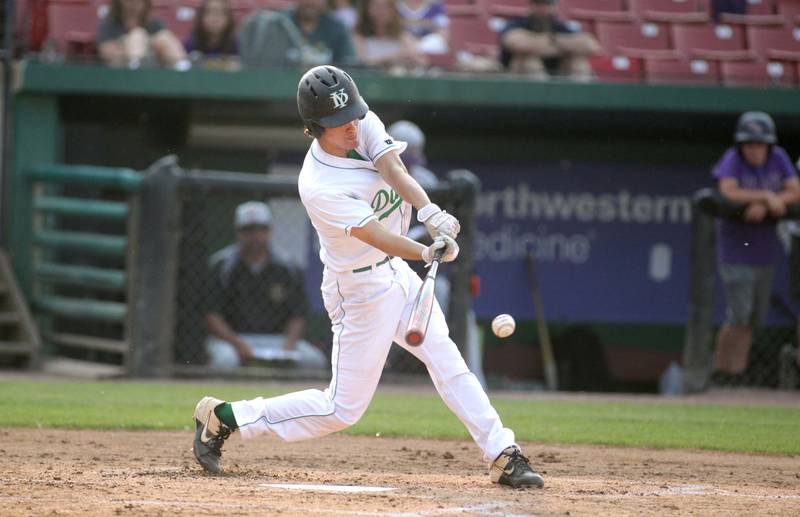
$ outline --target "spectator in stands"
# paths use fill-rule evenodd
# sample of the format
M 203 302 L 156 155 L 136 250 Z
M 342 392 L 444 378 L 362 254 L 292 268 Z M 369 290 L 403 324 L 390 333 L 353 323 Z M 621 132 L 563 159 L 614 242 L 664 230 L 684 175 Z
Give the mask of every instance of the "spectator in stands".
M 359 15 L 353 38 L 358 57 L 362 64 L 399 70 L 407 67 L 424 66 L 427 62 L 425 56 L 417 50 L 414 38 L 404 30 L 395 0 L 362 0 L 359 9 Z
M 357 57 L 350 34 L 344 24 L 330 11 L 326 0 L 298 0 L 296 6 L 288 11 L 288 15 L 304 37 L 312 50 L 316 52 L 316 56 L 307 58 L 313 62 L 339 64 L 353 64 L 357 62 Z
M 238 46 L 236 38 L 236 25 L 230 0 L 203 0 L 197 11 L 193 28 L 191 34 L 183 43 L 186 52 L 197 58 L 223 58 L 238 55 Z
M 718 21 L 721 14 L 725 13 L 740 14 L 747 14 L 747 0 L 712 0 L 712 7 L 713 17 L 715 21 Z
M 398 0 L 397 4 L 399 12 L 404 22 L 404 27 L 416 40 L 418 49 L 422 52 L 428 54 L 446 54 L 449 50 L 449 20 L 444 3 L 436 0 Z
M 162 20 L 150 16 L 151 0 L 111 0 L 109 14 L 100 21 L 97 31 L 98 52 L 103 62 L 111 66 L 136 68 L 151 63 L 178 69 L 186 69 L 190 66 L 182 45 L 173 33 L 168 30 Z
M 329 0 L 329 6 L 335 17 L 344 24 L 347 29 L 351 31 L 354 29 L 357 22 L 358 14 L 358 9 L 354 6 L 354 2 L 350 0 Z
M 290 360 L 307 366 L 322 367 L 327 363 L 326 357 L 319 349 L 302 339 L 305 324 L 306 302 L 302 281 L 298 274 L 276 255 L 269 243 L 272 217 L 269 207 L 264 203 L 251 201 L 237 207 L 235 215 L 237 242 L 215 253 L 210 260 L 211 271 L 206 318 L 207 326 L 212 334 L 206 346 L 211 366 L 217 368 L 231 368 L 260 360 Z
M 717 221 L 718 267 L 726 291 L 727 311 L 726 320 L 717 337 L 714 365 L 716 370 L 724 374 L 741 374 L 746 370 L 754 329 L 768 313 L 775 264 L 779 251 L 775 219 L 785 215 L 787 204 L 800 202 L 800 181 L 785 150 L 776 145 L 777 141 L 774 122 L 768 114 L 761 112 L 745 112 L 738 120 L 734 139 L 736 144 L 727 150 L 713 169 L 713 176 L 718 179 L 721 194 L 731 201 L 745 205 L 743 220 L 721 219 Z
M 588 58 L 600 51 L 599 45 L 592 35 L 580 32 L 556 16 L 556 0 L 530 0 L 530 16 L 510 20 L 500 34 L 501 52 L 500 60 L 504 67 L 512 72 L 526 74 L 536 79 L 547 79 L 552 75 L 561 75 L 577 80 L 590 80 L 592 75 Z

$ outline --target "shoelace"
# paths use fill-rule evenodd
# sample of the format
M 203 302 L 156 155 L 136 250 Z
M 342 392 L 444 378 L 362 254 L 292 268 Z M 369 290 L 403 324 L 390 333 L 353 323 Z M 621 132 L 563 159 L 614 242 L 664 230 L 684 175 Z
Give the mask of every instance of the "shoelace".
M 524 467 L 530 468 L 530 462 L 528 458 L 522 454 L 519 450 L 515 450 L 512 454 L 509 463 L 516 464 L 520 462 L 520 459 L 524 463 Z
M 221 449 L 223 445 L 225 440 L 231 435 L 231 431 L 227 426 L 221 425 L 218 436 L 208 441 L 208 445 L 214 454 L 221 457 Z

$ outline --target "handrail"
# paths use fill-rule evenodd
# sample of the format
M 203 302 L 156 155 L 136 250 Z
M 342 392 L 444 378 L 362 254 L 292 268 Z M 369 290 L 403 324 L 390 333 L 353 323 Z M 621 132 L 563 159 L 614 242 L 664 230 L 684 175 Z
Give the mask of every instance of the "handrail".
M 64 183 L 80 183 L 106 187 L 117 188 L 130 193 L 141 191 L 144 177 L 132 169 L 126 168 L 113 168 L 84 165 L 40 164 L 29 169 L 28 178 L 34 181 L 44 181 Z

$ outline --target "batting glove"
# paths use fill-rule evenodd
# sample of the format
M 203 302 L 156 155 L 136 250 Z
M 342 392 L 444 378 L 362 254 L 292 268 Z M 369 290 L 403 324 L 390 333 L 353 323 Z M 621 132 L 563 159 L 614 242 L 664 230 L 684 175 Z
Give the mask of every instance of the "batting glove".
M 430 203 L 418 211 L 417 217 L 418 221 L 424 224 L 433 239 L 440 235 L 447 235 L 452 238 L 455 239 L 460 231 L 460 223 L 455 217 L 440 209 L 438 205 Z
M 421 251 L 421 256 L 426 265 L 430 265 L 437 250 L 443 249 L 441 260 L 443 262 L 451 262 L 456 259 L 459 253 L 460 249 L 455 240 L 446 235 L 440 235 L 435 238 L 433 243 Z

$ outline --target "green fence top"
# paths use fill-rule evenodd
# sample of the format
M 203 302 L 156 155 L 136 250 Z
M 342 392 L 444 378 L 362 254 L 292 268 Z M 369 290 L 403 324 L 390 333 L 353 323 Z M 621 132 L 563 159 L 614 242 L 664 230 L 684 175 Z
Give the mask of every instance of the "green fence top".
M 90 185 L 116 188 L 128 192 L 136 192 L 140 190 L 143 182 L 143 175 L 131 169 L 125 168 L 113 168 L 84 165 L 40 164 L 31 168 L 29 172 L 29 178 L 35 180 L 65 183 L 81 183 Z
M 363 71 L 353 71 L 362 94 L 370 102 L 399 104 L 412 102 L 418 105 L 437 107 L 488 107 L 680 112 L 687 113 L 739 113 L 748 106 L 756 106 L 775 115 L 800 115 L 800 89 L 774 88 L 770 89 L 602 83 L 580 84 L 565 82 L 533 82 L 510 76 L 493 75 L 479 76 L 455 75 L 399 78 Z M 184 72 L 159 69 L 116 69 L 87 65 L 57 65 L 22 61 L 17 80 L 16 94 L 89 95 L 199 99 L 283 101 L 294 102 L 297 83 L 303 71 L 290 69 L 257 69 L 232 72 L 196 69 Z

